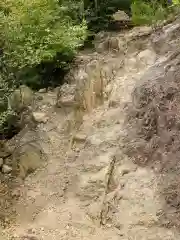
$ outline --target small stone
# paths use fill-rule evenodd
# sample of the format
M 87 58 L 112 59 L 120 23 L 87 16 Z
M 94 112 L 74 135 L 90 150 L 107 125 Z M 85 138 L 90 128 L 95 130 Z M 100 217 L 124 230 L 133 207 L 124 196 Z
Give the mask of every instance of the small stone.
M 37 100 L 41 101 L 42 99 L 43 101 L 43 96 L 39 96 L 41 95 L 37 96 Z
M 53 91 L 53 87 L 48 87 L 48 91 Z
M 12 240 L 17 239 L 18 239 L 19 236 L 15 233 L 14 235 L 13 233 Z
M 120 104 L 118 102 L 114 100 L 110 100 L 108 103 L 108 107 L 111 108 L 116 107 Z
M 10 173 L 12 170 L 13 169 L 9 166 L 5 164 L 2 166 L 2 172 L 6 174 Z
M 64 191 L 62 190 L 60 190 L 58 194 L 59 197 L 63 197 L 64 195 Z
M 21 194 L 19 189 L 14 189 L 16 190 L 13 190 L 12 194 L 11 194 L 13 198 L 19 198 Z
M 78 153 L 80 152 L 80 149 L 79 148 L 75 148 L 75 152 Z
M 68 229 L 71 227 L 67 224 L 68 225 L 64 228 Z
M 113 18 L 116 22 L 117 21 L 129 20 L 129 16 L 123 11 L 118 10 L 118 11 L 113 14 Z
M 75 141 L 83 142 L 86 141 L 87 137 L 86 135 L 82 134 L 76 134 L 73 139 Z
M 28 229 L 27 233 L 28 231 L 28 234 L 35 234 L 36 232 L 37 231 L 33 228 L 29 228 L 31 229 Z
M 46 123 L 48 120 L 48 118 L 45 113 L 41 112 L 33 112 L 33 116 L 35 121 L 39 123 Z
M 122 176 L 127 175 L 125 174 L 129 174 L 130 170 L 128 169 L 123 169 L 122 172 Z
M 61 97 L 59 101 L 58 102 L 58 107 L 63 107 L 61 106 L 66 107 L 72 107 L 78 104 L 76 102 L 74 99 L 74 95 L 67 95 L 69 96 L 65 96 Z
M 46 93 L 47 92 L 46 88 L 42 88 L 44 89 L 40 89 L 39 92 L 40 93 Z
M 112 84 L 108 84 L 105 89 L 105 93 L 109 96 L 113 89 Z
M 0 167 L 2 167 L 3 163 L 3 158 L 0 158 Z

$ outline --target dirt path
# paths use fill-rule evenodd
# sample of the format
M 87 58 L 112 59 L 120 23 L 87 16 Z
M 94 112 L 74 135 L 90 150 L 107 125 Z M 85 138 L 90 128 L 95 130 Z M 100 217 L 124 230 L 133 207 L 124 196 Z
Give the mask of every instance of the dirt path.
M 142 168 L 136 165 L 121 152 L 121 146 L 123 137 L 126 133 L 124 126 L 124 113 L 123 109 L 124 103 L 131 101 L 131 93 L 133 88 L 139 79 L 156 60 L 156 54 L 146 45 L 147 49 L 141 51 L 137 50 L 131 51 L 127 54 L 124 60 L 124 67 L 120 69 L 112 85 L 112 91 L 109 100 L 102 106 L 94 110 L 91 114 L 84 116 L 84 121 L 78 133 L 87 137 L 81 142 L 75 141 L 73 148 L 67 152 L 69 141 L 63 130 L 63 116 L 58 112 L 51 115 L 49 120 L 46 124 L 39 127 L 43 134 L 50 140 L 49 144 L 42 143 L 48 157 L 48 161 L 46 166 L 28 177 L 25 181 L 22 194 L 15 207 L 18 214 L 14 225 L 7 232 L 16 239 L 71 240 L 111 240 L 171 240 L 180 239 L 180 234 L 174 229 L 169 229 L 158 225 L 158 212 L 162 210 L 163 202 L 157 191 L 157 177 L 151 169 L 146 168 Z

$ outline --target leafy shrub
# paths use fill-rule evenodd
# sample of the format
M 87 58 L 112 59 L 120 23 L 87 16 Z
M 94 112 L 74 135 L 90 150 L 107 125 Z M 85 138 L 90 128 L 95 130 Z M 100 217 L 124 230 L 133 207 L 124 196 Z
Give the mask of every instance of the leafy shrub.
M 81 2 L 79 0 L 75 1 L 71 0 L 16 0 L 2 0 L 0 3 L 0 66 L 1 73 L 0 80 L 0 132 L 9 121 L 9 116 L 13 116 L 12 110 L 10 108 L 7 103 L 9 94 L 15 88 L 22 84 L 26 83 L 34 88 L 43 87 L 42 84 L 46 84 L 46 87 L 53 79 L 53 75 L 56 71 L 56 78 L 60 78 L 59 74 L 68 68 L 70 62 L 73 58 L 79 46 L 83 44 L 83 42 L 86 37 L 86 22 L 78 18 L 77 10 L 80 6 Z
M 57 53 L 66 52 L 67 56 L 73 54 L 85 36 L 86 27 L 84 23 L 80 25 L 74 25 L 69 16 L 64 15 L 63 6 L 59 4 L 57 0 L 37 0 L 33 1 L 23 0 L 12 1 L 9 8 L 10 14 L 1 14 L 1 25 L 4 34 L 1 32 L 4 41 L 3 46 L 5 63 L 12 67 L 20 69 L 28 66 L 32 66 L 40 64 L 43 61 L 53 60 Z
M 159 0 L 153 1 L 148 1 L 136 0 L 132 3 L 131 7 L 132 11 L 132 21 L 137 25 L 148 24 L 152 24 L 158 22 L 158 21 L 167 19 L 167 18 L 169 14 L 169 8 L 170 4 L 168 4 L 168 0 L 158 1 Z
M 87 21 L 88 27 L 92 32 L 97 32 L 108 27 L 108 23 L 110 20 L 112 16 L 112 14 L 119 10 L 125 11 L 128 15 L 131 15 L 131 0 L 98 0 L 94 1 L 86 0 L 84 1 L 85 15 Z

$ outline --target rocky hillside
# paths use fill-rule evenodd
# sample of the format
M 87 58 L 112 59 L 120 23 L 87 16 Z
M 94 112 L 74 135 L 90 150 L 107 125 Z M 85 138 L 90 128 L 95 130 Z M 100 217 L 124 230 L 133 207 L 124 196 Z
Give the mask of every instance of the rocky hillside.
M 11 153 L 11 167 L 8 162 L 2 163 L 1 203 L 2 228 L 2 235 L 8 239 L 81 240 L 121 240 L 145 240 L 176 240 L 180 239 L 179 224 L 179 165 L 178 160 L 179 146 L 179 62 L 180 58 L 179 45 L 180 21 L 176 20 L 173 24 L 166 25 L 159 30 L 154 30 L 150 27 L 141 27 L 118 33 L 100 33 L 95 40 L 95 51 L 84 51 L 79 54 L 67 79 L 69 83 L 46 93 L 42 90 L 36 94 L 34 119 L 36 124 L 26 129 L 17 136 L 18 151 Z M 12 172 L 4 172 L 5 165 L 11 168 Z M 11 176 L 11 188 L 6 187 Z

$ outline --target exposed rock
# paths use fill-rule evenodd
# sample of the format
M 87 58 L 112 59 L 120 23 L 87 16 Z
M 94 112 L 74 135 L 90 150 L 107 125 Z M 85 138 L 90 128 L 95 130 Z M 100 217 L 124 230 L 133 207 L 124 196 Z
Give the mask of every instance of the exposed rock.
M 10 154 L 11 156 L 11 152 L 9 148 L 8 150 L 8 147 L 7 147 L 5 142 L 4 141 L 0 141 L 0 158 L 5 158 L 9 156 Z
M 21 112 L 24 109 L 31 105 L 34 97 L 34 95 L 31 89 L 28 87 L 24 85 L 23 85 L 18 89 L 17 89 L 13 92 L 9 98 L 9 103 L 12 109 L 17 112 Z
M 3 158 L 0 158 L 0 167 L 2 167 L 4 160 L 3 162 Z
M 44 89 L 41 89 L 37 92 L 42 93 L 46 93 L 47 92 L 46 88 L 42 88 Z
M 13 155 L 10 156 L 8 161 L 12 164 L 12 173 L 14 176 L 18 176 L 22 179 L 24 179 L 28 174 L 33 172 L 43 164 L 44 157 L 43 151 L 41 146 L 42 140 L 42 139 L 39 134 L 38 129 L 34 129 L 30 127 L 27 126 L 27 127 L 20 131 L 15 137 L 8 141 L 8 147 L 11 151 Z M 44 136 L 43 140 L 46 137 Z
M 147 64 L 150 65 L 151 65 L 155 62 L 156 58 L 156 54 L 152 51 L 148 49 L 145 50 L 140 52 L 137 57 L 138 57 L 139 60 L 143 63 L 147 65 Z
M 9 166 L 5 164 L 2 166 L 2 172 L 6 174 L 10 173 L 11 171 L 12 173 L 12 168 Z
M 134 27 L 134 23 L 130 20 L 119 20 L 117 21 L 111 21 L 108 26 L 108 28 L 112 31 L 116 31 L 125 30 L 125 29 Z
M 42 99 L 43 101 L 43 96 L 39 95 L 38 97 L 37 95 L 37 100 L 41 101 Z
M 61 125 L 61 120 L 67 122 L 66 117 L 61 118 L 61 111 L 57 111 L 56 116 L 53 114 L 50 121 L 41 128 L 41 125 L 31 132 L 31 136 L 39 140 L 39 142 L 23 133 L 16 144 L 17 150 L 13 155 L 12 162 L 17 164 L 18 175 L 24 178 L 42 164 L 43 157 L 40 146 L 47 150 L 50 160 L 45 169 L 29 177 L 25 183 L 21 198 L 16 205 L 17 215 L 16 224 L 11 229 L 18 234 L 26 239 L 31 239 L 31 234 L 43 239 L 100 239 L 104 240 L 111 239 L 158 239 L 175 240 L 179 239 L 179 208 L 180 204 L 179 191 L 180 182 L 179 177 L 180 170 L 179 157 L 179 144 L 180 134 L 175 132 L 177 126 L 180 130 L 179 105 L 180 97 L 174 102 L 175 98 L 179 95 L 179 72 L 180 60 L 174 61 L 167 59 L 167 63 L 154 65 L 154 57 L 148 45 L 142 45 L 140 41 L 140 48 L 132 47 L 136 52 L 130 51 L 122 54 L 113 55 L 117 62 L 121 63 L 121 58 L 125 58 L 123 68 L 119 69 L 114 79 L 110 84 L 113 86 L 112 95 L 108 105 L 112 109 L 107 108 L 108 103 L 94 110 L 92 114 L 88 114 L 84 116 L 80 130 L 74 138 L 76 144 L 69 146 L 69 138 Z M 122 152 L 126 146 L 123 140 L 127 134 L 127 121 L 125 115 L 124 103 L 132 101 L 131 92 L 145 72 L 146 85 L 141 82 L 142 86 L 136 92 L 139 99 L 134 99 L 136 114 L 132 116 L 136 121 L 139 117 L 139 124 L 136 124 L 137 132 L 141 131 L 141 123 L 147 133 L 145 141 L 150 141 L 148 145 L 143 148 L 141 143 L 136 146 L 139 142 L 128 141 L 127 145 L 132 143 L 132 158 L 125 157 Z M 159 136 L 165 129 L 164 121 L 168 123 L 167 133 L 172 135 L 167 140 L 163 137 L 162 143 L 157 139 L 150 140 L 153 133 Z M 139 166 L 141 160 L 145 160 L 149 151 L 157 154 L 150 154 L 149 162 L 157 158 L 151 168 Z M 99 75 L 92 76 L 93 66 L 90 71 L 89 79 L 95 81 Z M 162 164 L 160 174 L 155 170 L 158 164 Z M 136 160 L 136 150 L 143 152 L 141 159 L 139 153 Z M 51 143 L 44 143 L 45 133 Z M 159 158 L 161 152 L 157 150 L 159 142 L 163 155 Z M 40 108 L 42 112 L 47 110 L 41 104 Z M 167 118 L 163 118 L 166 111 L 170 113 Z M 35 228 L 35 231 L 27 232 L 30 227 Z M 69 93 L 67 99 L 71 99 L 73 94 Z M 156 215 L 162 209 L 161 217 Z M 65 99 L 66 95 L 61 95 L 61 100 Z M 174 115 L 176 122 L 170 117 Z M 68 116 L 69 121 L 74 119 Z M 133 40 L 131 45 L 136 45 Z M 89 144 L 84 144 L 87 139 Z M 100 228 L 97 224 L 104 225 Z M 123 44 L 123 38 L 119 42 Z M 144 64 L 138 64 L 141 60 Z M 107 89 L 105 84 L 103 91 Z M 164 109 L 163 100 L 166 104 Z M 135 159 L 137 164 L 132 163 Z M 128 34 L 133 37 L 137 35 Z M 111 93 L 111 89 L 106 92 Z M 156 128 L 157 123 L 161 123 Z M 109 61 L 110 53 L 107 58 Z M 105 54 L 101 57 L 106 58 Z M 159 88 L 158 84 L 162 82 Z M 76 152 L 74 150 L 77 145 Z M 172 150 L 172 154 L 168 153 Z
M 41 166 L 42 160 L 41 162 L 42 157 L 42 153 L 38 150 L 34 148 L 30 149 L 30 146 L 28 146 L 28 148 L 26 152 L 22 153 L 19 157 L 18 161 L 19 163 L 19 175 L 21 178 L 25 178 L 27 175 L 28 174 L 33 172 L 38 168 Z
M 76 105 L 75 96 L 76 85 L 70 84 L 72 85 L 66 84 L 64 84 L 60 89 L 60 87 L 56 90 L 57 92 L 57 101 L 56 106 L 59 107 L 74 107 Z
M 16 133 L 25 127 L 27 124 L 32 123 L 33 123 L 32 116 L 32 111 L 31 107 L 33 104 L 34 96 L 33 92 L 29 87 L 22 85 L 12 93 L 9 97 L 8 102 L 9 100 L 9 105 L 16 114 L 12 114 L 12 115 L 8 120 L 8 126 L 14 130 L 15 128 Z
M 12 167 L 12 159 L 9 157 L 4 159 L 4 164 L 5 164 Z
M 46 123 L 48 120 L 48 118 L 46 114 L 42 112 L 33 112 L 33 116 L 34 120 L 38 123 Z
M 108 105 L 109 108 L 117 107 L 119 104 L 119 102 L 114 100 L 109 100 Z
M 73 138 L 74 141 L 82 142 L 86 141 L 87 137 L 86 135 L 82 134 L 78 133 L 80 134 L 76 134 Z
M 118 10 L 114 15 L 113 13 L 113 19 L 117 21 L 124 20 L 129 20 L 129 16 L 123 11 Z
M 74 96 L 70 95 L 71 96 L 62 97 L 59 102 L 58 105 L 58 106 L 65 107 L 72 107 L 76 105 L 76 103 L 74 99 Z
M 70 95 L 74 95 L 76 87 L 76 84 L 66 84 L 62 85 L 62 87 L 60 89 L 62 95 L 68 95 L 66 94 Z
M 22 237 L 19 239 L 24 240 L 38 240 L 38 237 L 31 234 L 27 234 L 29 235 L 20 236 Z
M 104 91 L 108 99 L 108 97 L 109 97 L 111 93 L 113 88 L 112 84 L 108 84 L 105 89 L 105 91 Z
M 151 38 L 152 45 L 157 54 L 164 54 L 169 52 L 170 51 L 176 51 L 180 41 L 178 36 L 179 36 L 180 27 L 180 23 L 177 22 L 177 23 L 170 24 L 164 27 L 158 31 L 154 33 L 151 37 Z
M 18 199 L 20 197 L 21 193 L 20 189 L 14 189 L 11 194 L 12 198 Z
M 16 126 L 20 128 L 18 129 L 23 129 L 25 126 L 30 125 L 35 127 L 36 125 L 35 121 L 34 120 L 32 112 L 32 108 L 30 107 L 29 107 L 24 111 L 23 111 L 19 114 L 19 118 L 17 119 Z

